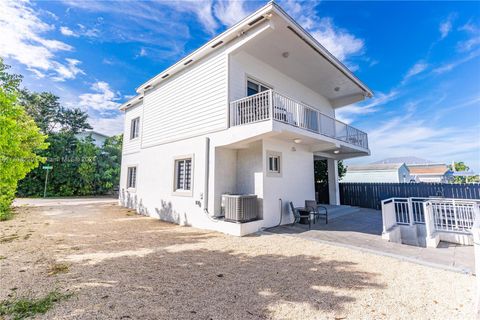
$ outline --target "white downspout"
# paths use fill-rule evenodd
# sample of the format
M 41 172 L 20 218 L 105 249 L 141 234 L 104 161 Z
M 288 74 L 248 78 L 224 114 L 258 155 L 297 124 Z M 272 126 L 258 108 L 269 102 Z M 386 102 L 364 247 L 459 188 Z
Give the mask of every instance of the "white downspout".
M 210 162 L 209 164 L 210 144 L 210 138 L 206 136 L 205 141 L 205 174 L 204 199 L 204 204 L 203 202 L 204 211 L 209 215 L 208 208 L 208 204 L 209 196 L 208 198 L 209 192 L 209 168 Z

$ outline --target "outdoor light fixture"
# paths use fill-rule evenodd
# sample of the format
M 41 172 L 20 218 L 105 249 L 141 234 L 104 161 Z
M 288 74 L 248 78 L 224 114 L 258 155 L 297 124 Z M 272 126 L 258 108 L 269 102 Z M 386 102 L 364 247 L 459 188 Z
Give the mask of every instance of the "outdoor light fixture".
M 335 154 L 339 154 L 340 152 L 340 150 L 334 150 L 333 153 Z
M 299 144 L 303 141 L 301 140 L 303 139 L 297 138 L 293 140 L 295 142 L 293 143 Z
M 282 55 L 284 58 L 288 58 L 289 56 L 289 52 L 283 52 Z

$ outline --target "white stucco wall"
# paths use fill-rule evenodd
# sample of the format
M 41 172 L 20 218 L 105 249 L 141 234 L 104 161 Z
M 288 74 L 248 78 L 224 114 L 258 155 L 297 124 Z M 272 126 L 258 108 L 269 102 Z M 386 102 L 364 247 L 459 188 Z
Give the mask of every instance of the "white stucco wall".
M 248 224 L 221 223 L 212 221 L 204 212 L 205 174 L 205 136 L 188 139 L 144 149 L 137 153 L 125 154 L 122 163 L 122 171 L 120 185 L 120 192 L 125 198 L 128 191 L 131 200 L 129 204 L 143 214 L 173 222 L 240 235 L 246 232 L 254 232 L 263 227 L 269 227 L 278 224 L 280 217 L 279 199 L 283 199 L 283 224 L 292 222 L 292 215 L 288 206 L 288 201 L 293 201 L 295 206 L 303 206 L 305 200 L 315 199 L 313 172 L 313 154 L 305 147 L 289 142 L 270 138 L 251 143 L 248 148 L 228 149 L 215 145 L 220 139 L 220 133 L 210 135 L 210 146 L 209 213 L 217 213 L 220 209 L 221 194 L 226 192 L 241 194 L 256 194 L 259 199 L 259 214 L 262 220 Z M 183 155 L 193 155 L 193 189 L 192 196 L 182 196 L 174 193 L 174 158 Z M 281 152 L 282 172 L 280 178 L 267 175 L 267 151 Z M 133 190 L 126 190 L 126 167 L 137 165 L 137 187 Z
M 296 207 L 304 205 L 304 200 L 315 200 L 314 171 L 313 153 L 309 151 L 306 147 L 290 142 L 274 139 L 264 139 L 263 144 L 264 190 L 264 210 L 263 215 L 266 226 L 273 226 L 279 223 L 280 219 L 280 203 L 279 199 L 282 199 L 283 205 L 283 209 L 282 224 L 291 223 L 293 217 L 288 204 L 291 200 Z M 273 176 L 269 176 L 265 173 L 267 166 L 267 160 L 266 155 L 267 151 L 281 152 L 281 159 L 282 163 L 281 167 L 283 171 L 279 177 Z

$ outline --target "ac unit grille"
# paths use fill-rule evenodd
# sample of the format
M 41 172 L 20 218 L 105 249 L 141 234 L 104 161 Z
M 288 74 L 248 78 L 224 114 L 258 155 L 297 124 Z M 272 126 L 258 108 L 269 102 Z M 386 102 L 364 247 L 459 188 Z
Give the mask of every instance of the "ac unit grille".
M 225 221 L 241 222 L 245 222 L 255 220 L 258 218 L 257 201 L 257 195 L 223 195 L 224 205 Z

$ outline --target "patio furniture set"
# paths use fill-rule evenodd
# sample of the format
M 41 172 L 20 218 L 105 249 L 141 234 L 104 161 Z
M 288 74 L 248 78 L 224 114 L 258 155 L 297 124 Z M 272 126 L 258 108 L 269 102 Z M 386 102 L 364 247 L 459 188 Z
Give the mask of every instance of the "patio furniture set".
M 292 212 L 294 216 L 294 220 L 293 224 L 298 223 L 305 224 L 309 224 L 309 230 L 311 229 L 311 225 L 316 223 L 321 217 L 325 217 L 325 223 L 328 224 L 328 212 L 326 207 L 317 204 L 317 202 L 313 200 L 305 200 L 305 207 L 295 207 L 292 201 L 289 204 Z

